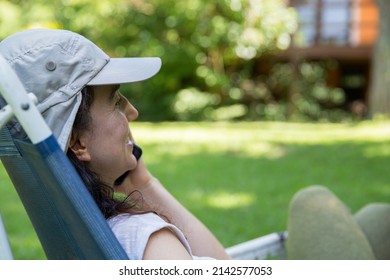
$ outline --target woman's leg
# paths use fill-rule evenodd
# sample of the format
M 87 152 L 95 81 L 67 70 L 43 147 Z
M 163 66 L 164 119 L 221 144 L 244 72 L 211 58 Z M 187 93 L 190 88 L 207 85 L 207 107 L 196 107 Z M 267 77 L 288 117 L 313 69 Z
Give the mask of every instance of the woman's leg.
M 366 206 L 356 213 L 355 217 L 362 230 L 370 243 L 376 258 L 376 259 L 389 260 L 390 258 L 390 204 L 382 203 L 373 203 Z
M 290 205 L 288 221 L 287 255 L 289 259 L 325 259 L 329 260 L 344 259 L 375 259 L 374 254 L 368 241 L 354 217 L 343 203 L 332 193 L 326 188 L 319 186 L 312 186 L 304 189 L 298 192 L 294 197 Z

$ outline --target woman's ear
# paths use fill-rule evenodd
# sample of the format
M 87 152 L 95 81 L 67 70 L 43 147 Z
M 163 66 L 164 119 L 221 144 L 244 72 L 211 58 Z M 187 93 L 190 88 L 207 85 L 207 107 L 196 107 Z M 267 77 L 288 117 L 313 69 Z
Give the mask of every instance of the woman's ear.
M 69 149 L 75 154 L 79 161 L 90 161 L 91 159 L 91 157 L 88 150 L 86 144 L 85 146 L 85 142 L 82 137 L 78 137 L 80 136 L 76 133 L 72 132 L 72 133 L 69 145 Z

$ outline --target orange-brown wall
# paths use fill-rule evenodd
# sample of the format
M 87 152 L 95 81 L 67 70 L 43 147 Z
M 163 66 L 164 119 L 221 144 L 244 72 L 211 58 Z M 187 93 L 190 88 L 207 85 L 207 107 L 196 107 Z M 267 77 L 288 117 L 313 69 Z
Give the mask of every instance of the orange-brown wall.
M 359 38 L 359 45 L 372 45 L 376 40 L 379 21 L 378 10 L 375 1 L 359 0 L 354 0 L 360 2 L 358 6 L 358 15 L 360 19 Z

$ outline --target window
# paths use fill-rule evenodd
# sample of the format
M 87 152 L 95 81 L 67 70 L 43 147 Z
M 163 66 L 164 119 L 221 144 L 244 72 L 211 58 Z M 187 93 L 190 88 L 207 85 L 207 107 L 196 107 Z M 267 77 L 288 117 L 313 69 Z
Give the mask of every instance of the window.
M 374 0 L 291 0 L 291 5 L 295 7 L 298 14 L 299 22 L 299 31 L 296 38 L 296 43 L 298 46 L 325 45 L 369 45 L 375 40 L 377 32 L 377 24 L 378 18 L 376 5 Z

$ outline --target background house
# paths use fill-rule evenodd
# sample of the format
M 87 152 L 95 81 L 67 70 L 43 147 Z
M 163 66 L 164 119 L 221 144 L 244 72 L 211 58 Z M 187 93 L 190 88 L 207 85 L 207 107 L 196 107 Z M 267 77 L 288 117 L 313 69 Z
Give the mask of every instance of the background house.
M 298 65 L 302 61 L 316 61 L 331 60 L 337 65 L 327 72 L 327 80 L 328 86 L 342 88 L 346 94 L 345 108 L 361 115 L 365 113 L 368 101 L 368 88 L 370 80 L 372 53 L 378 31 L 378 22 L 379 18 L 376 0 L 291 0 L 287 3 L 296 9 L 299 20 L 299 27 L 293 39 L 293 43 L 290 48 L 281 54 L 281 58 Z

